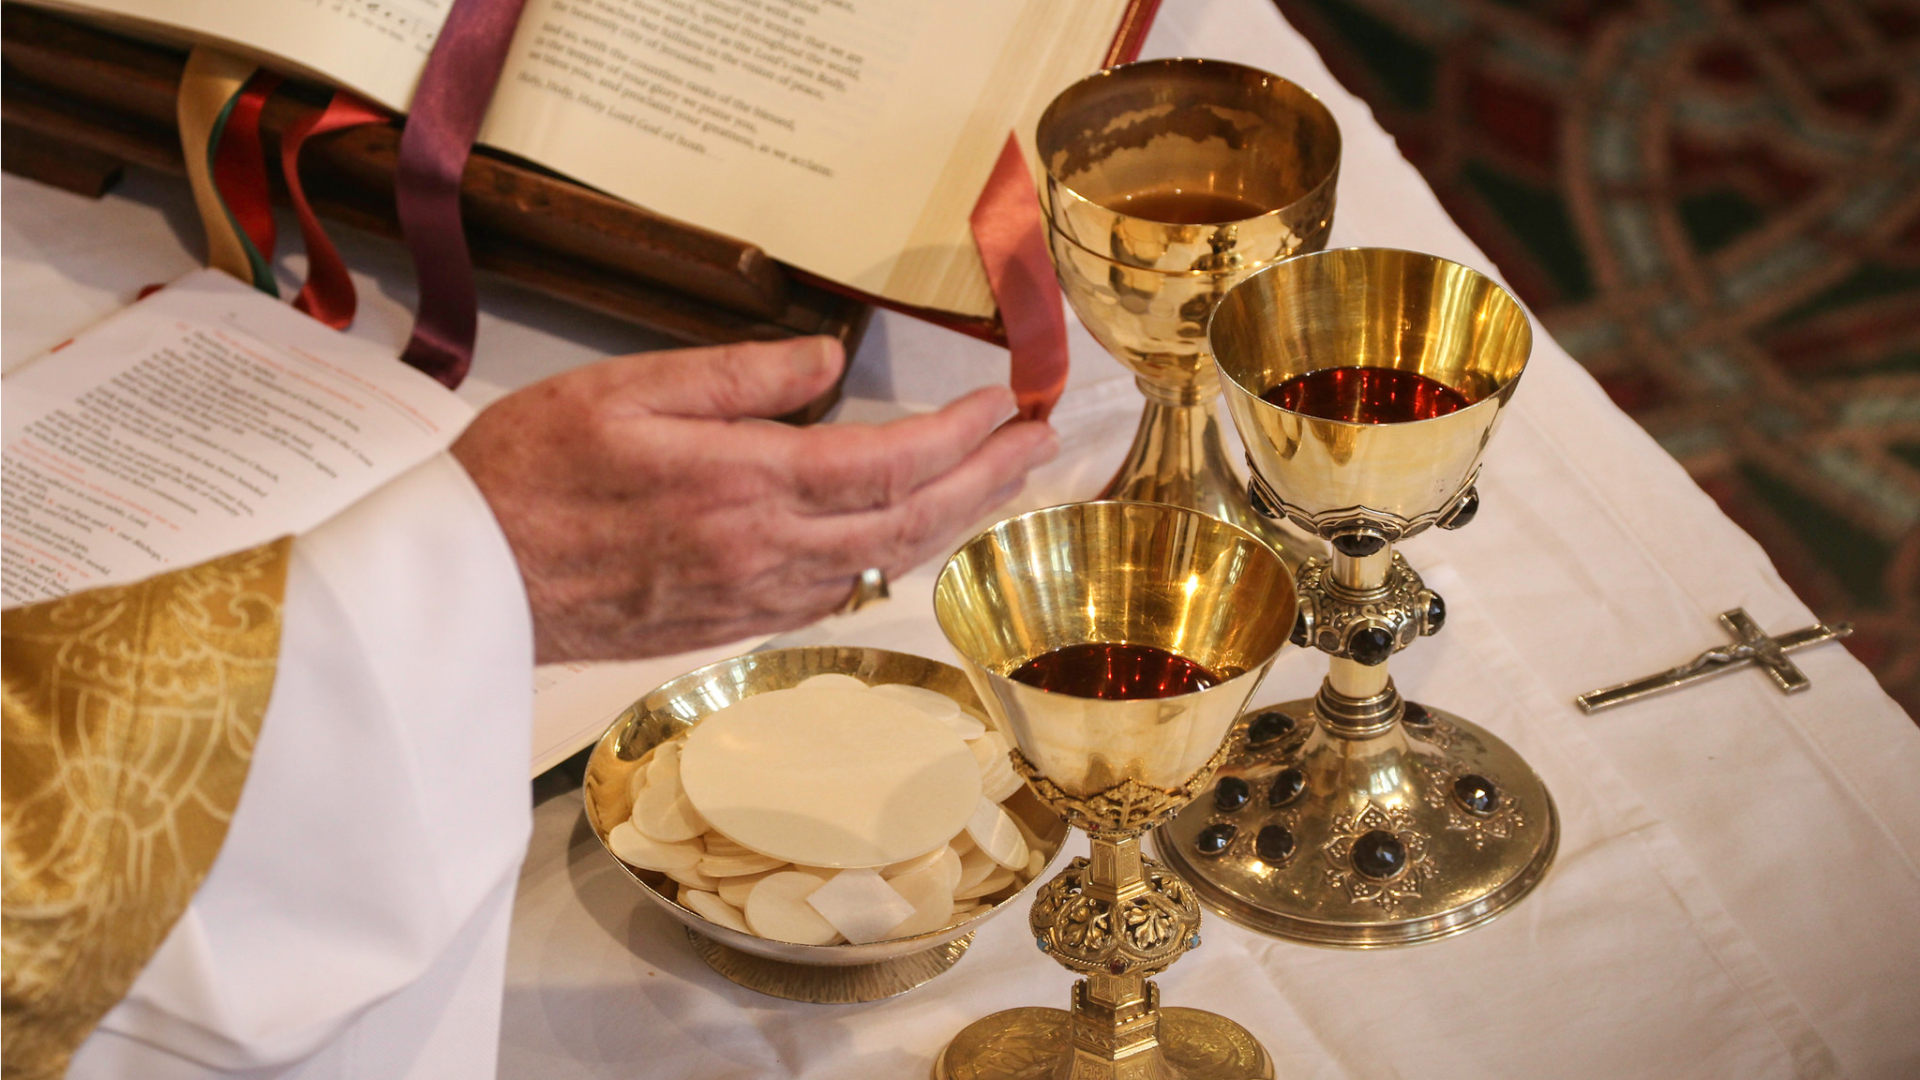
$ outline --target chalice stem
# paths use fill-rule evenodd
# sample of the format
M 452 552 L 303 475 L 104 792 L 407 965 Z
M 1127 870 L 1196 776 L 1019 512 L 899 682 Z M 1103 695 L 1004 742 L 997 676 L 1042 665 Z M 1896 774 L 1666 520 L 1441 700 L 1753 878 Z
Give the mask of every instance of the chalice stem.
M 1390 683 L 1387 661 L 1372 665 L 1364 665 L 1352 659 L 1336 656 L 1329 659 L 1327 687 L 1332 693 L 1353 701 L 1369 701 L 1385 693 Z M 1385 585 L 1392 562 L 1392 545 L 1384 545 L 1372 555 L 1357 558 L 1334 551 L 1331 558 L 1331 578 L 1338 585 L 1355 594 L 1367 594 L 1379 590 Z
M 1072 1004 L 1073 1065 L 1069 1080 L 1145 1080 L 1171 1076 L 1159 1046 L 1158 989 L 1136 970 L 1113 973 L 1095 972 L 1075 983 Z M 1084 888 L 1087 895 L 1105 903 L 1111 918 L 1117 918 L 1126 901 L 1149 890 L 1137 835 L 1117 839 L 1095 836 L 1090 841 L 1090 863 Z M 1109 932 L 1119 934 L 1123 927 L 1111 926 Z
M 1096 498 L 1140 502 L 1162 503 L 1197 510 L 1251 532 L 1279 554 L 1291 570 L 1318 550 L 1318 545 L 1287 530 L 1283 525 L 1254 511 L 1247 500 L 1246 489 L 1227 454 L 1216 407 L 1217 382 L 1169 388 L 1142 378 L 1136 380 L 1147 400 L 1128 456 Z

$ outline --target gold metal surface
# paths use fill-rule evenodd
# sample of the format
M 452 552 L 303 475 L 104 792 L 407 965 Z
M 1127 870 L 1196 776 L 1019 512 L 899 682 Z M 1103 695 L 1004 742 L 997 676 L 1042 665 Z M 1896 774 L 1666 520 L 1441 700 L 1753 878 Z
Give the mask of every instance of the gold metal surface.
M 1541 880 L 1557 848 L 1558 820 L 1544 784 L 1507 744 L 1457 716 L 1403 701 L 1388 674 L 1387 657 L 1443 624 L 1444 605 L 1391 545 L 1436 523 L 1462 525 L 1480 458 L 1527 362 L 1531 339 L 1525 311 L 1501 287 L 1474 270 L 1436 257 L 1387 249 L 1350 249 L 1294 257 L 1248 277 L 1218 305 L 1209 332 L 1235 424 L 1247 446 L 1265 502 L 1334 543 L 1331 559 L 1311 558 L 1299 568 L 1299 640 L 1330 654 L 1329 671 L 1317 697 L 1242 717 L 1212 797 L 1201 796 L 1156 835 L 1155 848 L 1214 910 L 1255 929 L 1316 944 L 1368 947 L 1416 943 L 1467 929 L 1503 912 Z M 1412 370 L 1460 391 L 1470 404 L 1450 414 L 1409 422 L 1372 424 L 1329 420 L 1281 408 L 1260 396 L 1291 376 L 1351 365 Z
M 603 734 L 589 758 L 584 785 L 587 819 L 604 848 L 608 830 L 619 822 L 629 776 L 650 750 L 716 711 L 757 693 L 793 686 L 823 672 L 851 674 L 872 685 L 894 683 L 927 687 L 955 699 L 970 716 L 992 723 L 964 672 L 924 657 L 878 649 L 822 646 L 748 653 L 701 668 L 661 685 L 624 711 Z M 740 984 L 772 995 L 813 1002 L 864 1001 L 888 986 L 896 994 L 925 982 L 957 961 L 978 927 L 1030 894 L 1034 880 L 975 917 L 951 927 L 911 937 L 863 944 L 815 946 L 770 940 L 716 925 L 673 900 L 677 886 L 668 876 L 623 864 L 608 851 L 644 895 L 696 936 L 696 952 L 719 973 Z M 1050 864 L 1059 853 L 1067 827 L 1029 791 L 1022 790 L 1002 804 L 1044 841 L 1039 849 Z
M 1545 786 L 1514 750 L 1486 731 L 1449 712 L 1428 708 L 1432 724 L 1398 725 L 1382 736 L 1359 740 L 1336 737 L 1315 724 L 1312 698 L 1254 711 L 1235 728 L 1231 756 L 1215 783 L 1235 777 L 1248 783 L 1253 797 L 1243 808 L 1225 812 L 1205 793 L 1182 815 L 1153 834 L 1154 853 L 1189 883 L 1203 904 L 1237 923 L 1293 940 L 1315 944 L 1367 948 L 1418 943 L 1470 929 L 1490 919 L 1524 896 L 1544 876 L 1557 847 L 1557 813 Z M 1377 828 L 1393 833 L 1413 856 L 1402 873 L 1384 882 L 1355 873 L 1350 856 L 1353 839 Z M 1246 746 L 1246 729 L 1252 718 L 1275 710 L 1286 714 L 1309 736 L 1257 751 Z M 1503 796 L 1493 814 L 1472 814 L 1451 792 L 1457 778 L 1470 774 L 1490 778 Z M 1301 795 L 1277 808 L 1266 798 L 1282 771 L 1300 769 L 1307 785 Z M 1286 829 L 1293 847 L 1285 858 L 1263 859 L 1254 848 L 1263 828 Z M 1225 823 L 1236 830 L 1227 850 L 1201 855 L 1195 843 L 1201 831 Z
M 972 932 L 929 950 L 867 964 L 826 966 L 789 962 L 730 948 L 688 927 L 686 933 L 691 946 L 704 963 L 733 982 L 771 996 L 810 1003 L 839 1004 L 869 1002 L 896 996 L 930 981 L 952 967 L 967 951 L 973 939 Z
M 1199 905 L 1185 883 L 1140 853 L 1138 836 L 1189 800 L 1220 763 L 1222 742 L 1284 643 L 1295 610 L 1292 579 L 1273 550 L 1238 528 L 1197 512 L 1163 505 L 1098 501 L 1050 508 L 1003 521 L 961 547 L 935 584 L 935 614 L 996 725 L 1015 742 L 1014 762 L 1044 803 L 1091 831 L 1090 858 L 1076 859 L 1036 895 L 1029 922 L 1040 948 L 1082 978 L 1074 986 L 1072 1011 L 1016 1010 L 991 1016 L 960 1033 L 934 1067 L 937 1077 L 1060 1076 L 1081 1079 L 1272 1075 L 1265 1053 L 1242 1028 L 1212 1014 L 1188 1013 L 1171 1022 L 1150 980 L 1198 942 Z M 1008 677 L 1027 661 L 1061 648 L 1088 643 L 1133 643 L 1166 649 L 1225 677 L 1197 693 L 1148 700 L 1099 700 L 1043 691 Z M 1234 1072 L 1206 1072 L 1207 1063 L 1231 1066 Z
M 1074 84 L 1058 96 L 1038 123 L 1037 144 L 1047 175 L 1045 198 L 1052 256 L 1063 290 L 1078 316 L 1105 349 L 1133 371 L 1149 403 L 1129 456 L 1099 497 L 1169 503 L 1219 516 L 1255 533 L 1295 564 L 1318 549 L 1313 541 L 1251 512 L 1244 490 L 1223 450 L 1213 403 L 1220 386 L 1207 350 L 1206 325 L 1213 306 L 1234 282 L 1275 260 L 1324 247 L 1331 226 L 1341 138 L 1330 112 L 1312 95 L 1282 78 L 1218 60 L 1149 60 L 1109 69 Z M 1148 193 L 1224 194 L 1267 209 L 1256 216 L 1217 224 L 1171 224 L 1129 214 L 1127 201 Z
M 1074 1057 L 1072 1014 L 1060 1009 L 1029 1007 L 996 1012 L 968 1026 L 943 1050 L 932 1071 L 933 1080 L 1075 1080 L 1080 1076 L 1100 1076 L 1105 1062 L 1091 1062 L 1091 1071 L 1081 1070 Z M 1158 1062 L 1142 1062 L 1142 1069 L 1120 1073 L 1129 1080 L 1269 1080 L 1275 1074 L 1272 1061 L 1255 1038 L 1239 1024 L 1213 1013 L 1178 1007 L 1158 1009 L 1161 1055 Z
M 1298 526 L 1321 533 L 1356 515 L 1373 519 L 1389 540 L 1405 539 L 1434 523 L 1466 489 L 1528 360 L 1532 335 L 1525 311 L 1500 285 L 1471 268 L 1438 257 L 1393 249 L 1363 248 L 1322 252 L 1288 260 L 1248 277 L 1219 305 L 1208 331 L 1233 417 L 1257 473 Z M 1293 375 L 1341 366 L 1388 367 L 1414 371 L 1462 392 L 1472 405 L 1448 415 L 1409 423 L 1373 424 L 1328 420 L 1293 412 L 1263 401 L 1260 395 Z

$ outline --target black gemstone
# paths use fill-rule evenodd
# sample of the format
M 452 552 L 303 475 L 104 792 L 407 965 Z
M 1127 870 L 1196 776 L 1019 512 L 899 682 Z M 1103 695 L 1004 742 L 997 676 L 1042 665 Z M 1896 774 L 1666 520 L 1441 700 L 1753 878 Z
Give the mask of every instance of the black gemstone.
M 1268 710 L 1257 715 L 1249 726 L 1247 738 L 1250 745 L 1258 747 L 1276 741 L 1292 733 L 1295 727 L 1295 720 L 1286 713 L 1276 710 Z
M 1415 702 L 1405 701 L 1403 707 L 1402 723 L 1411 726 L 1424 728 L 1432 725 L 1433 717 L 1427 708 Z
M 1378 552 L 1386 543 L 1385 539 L 1377 534 L 1366 532 L 1340 534 L 1331 539 L 1331 545 L 1341 554 L 1353 558 L 1365 558 Z
M 1247 804 L 1251 797 L 1248 783 L 1242 778 L 1235 776 L 1227 776 L 1221 778 L 1216 785 L 1214 792 L 1214 804 L 1217 809 L 1224 812 L 1236 811 Z
M 1483 816 L 1493 813 L 1499 804 L 1500 796 L 1494 784 L 1486 778 L 1475 774 L 1467 774 L 1456 779 L 1453 788 L 1454 798 L 1471 813 Z
M 1234 825 L 1227 823 L 1217 823 L 1208 826 L 1199 833 L 1196 839 L 1196 848 L 1200 854 L 1210 856 L 1222 854 L 1229 847 L 1237 831 Z
M 1427 607 L 1425 633 L 1431 634 L 1436 633 L 1443 627 L 1446 619 L 1446 605 L 1444 600 L 1438 593 L 1430 594 L 1430 599 Z
M 1309 643 L 1307 616 L 1302 611 L 1297 617 L 1290 635 L 1290 642 L 1302 648 L 1307 647 Z
M 1255 851 L 1259 858 L 1268 863 L 1279 863 L 1284 861 L 1294 852 L 1295 842 L 1292 832 L 1285 827 L 1274 823 L 1262 828 L 1256 836 Z
M 1258 480 L 1249 480 L 1248 495 L 1250 504 L 1255 511 L 1265 517 L 1276 520 L 1283 519 L 1283 512 L 1272 504 L 1263 491 L 1263 486 Z M 1251 466 L 1251 457 L 1248 462 Z
M 1373 830 L 1355 840 L 1351 852 L 1351 860 L 1356 870 L 1364 876 L 1377 880 L 1389 880 L 1404 870 L 1407 859 L 1406 847 L 1391 833 L 1381 830 Z
M 1470 488 L 1454 507 L 1440 522 L 1441 527 L 1449 530 L 1461 528 L 1470 523 L 1477 513 L 1479 506 L 1479 499 L 1476 488 Z
M 1375 666 L 1386 661 L 1394 651 L 1394 638 L 1391 632 L 1380 626 L 1363 626 L 1358 628 L 1349 636 L 1347 650 L 1349 657 L 1356 662 L 1365 666 Z
M 1276 775 L 1269 789 L 1268 796 L 1268 806 L 1274 808 L 1286 806 L 1298 798 L 1305 788 L 1306 779 L 1302 770 L 1295 768 L 1287 768 Z

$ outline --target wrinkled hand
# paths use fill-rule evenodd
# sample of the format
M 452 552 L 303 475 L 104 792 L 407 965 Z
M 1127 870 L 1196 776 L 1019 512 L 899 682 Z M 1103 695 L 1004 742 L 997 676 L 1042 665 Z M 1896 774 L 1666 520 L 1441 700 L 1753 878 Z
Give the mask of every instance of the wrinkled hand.
M 837 341 L 813 338 L 626 356 L 575 370 L 518 391 L 482 411 L 451 449 L 490 503 L 518 561 L 532 608 L 538 661 L 627 658 L 665 654 L 795 627 L 829 613 L 846 599 L 860 570 L 875 565 L 896 576 L 939 551 L 958 531 L 1013 494 L 1029 469 L 1057 453 L 1056 437 L 1043 422 L 999 423 L 1013 410 L 1012 394 L 999 386 L 974 391 L 936 412 L 877 425 L 836 424 L 797 428 L 765 419 L 798 409 L 831 387 L 844 361 Z

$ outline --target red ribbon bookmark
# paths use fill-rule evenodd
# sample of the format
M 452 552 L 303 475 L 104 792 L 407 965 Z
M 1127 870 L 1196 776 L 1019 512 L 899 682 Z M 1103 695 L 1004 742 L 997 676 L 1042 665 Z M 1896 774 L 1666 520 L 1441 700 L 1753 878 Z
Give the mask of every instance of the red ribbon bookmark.
M 1051 263 L 1038 194 L 1016 139 L 1010 134 L 992 173 L 971 214 L 970 223 L 1006 333 L 1012 360 L 1011 384 L 1023 419 L 1046 419 L 1064 389 L 1069 365 L 1062 295 Z
M 308 260 L 307 280 L 293 304 L 299 310 L 333 328 L 343 330 L 350 326 L 357 310 L 357 292 L 341 256 L 325 232 L 304 191 L 298 168 L 298 157 L 307 140 L 313 136 L 371 123 L 384 123 L 391 117 L 386 111 L 344 91 L 336 91 L 325 110 L 310 113 L 287 127 L 281 138 L 281 168 L 299 224 Z

